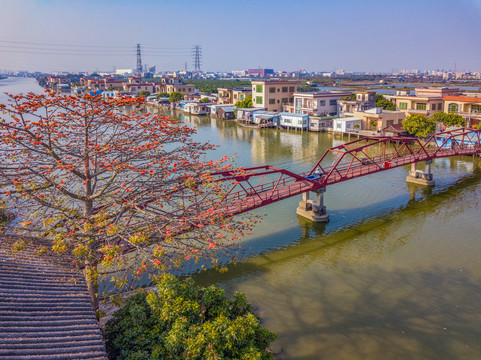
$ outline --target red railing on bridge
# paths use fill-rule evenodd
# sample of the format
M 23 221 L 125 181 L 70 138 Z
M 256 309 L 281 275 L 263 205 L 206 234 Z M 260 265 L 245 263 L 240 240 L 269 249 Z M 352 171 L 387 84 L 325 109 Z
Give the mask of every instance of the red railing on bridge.
M 236 214 L 251 210 L 294 196 L 340 182 L 405 165 L 442 157 L 481 154 L 481 130 L 462 128 L 438 133 L 426 139 L 421 139 L 409 137 L 392 137 L 378 136 L 362 138 L 327 150 L 309 173 L 296 174 L 287 170 L 265 166 L 243 169 L 242 173 L 224 172 L 213 174 L 217 181 L 227 182 L 227 190 L 221 204 L 231 213 Z

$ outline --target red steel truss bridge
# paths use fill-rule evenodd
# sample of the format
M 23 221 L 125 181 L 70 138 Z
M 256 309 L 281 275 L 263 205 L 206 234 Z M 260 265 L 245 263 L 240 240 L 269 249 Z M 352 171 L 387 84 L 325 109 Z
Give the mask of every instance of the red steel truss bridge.
M 418 162 L 429 162 L 434 159 L 443 157 L 481 154 L 481 130 L 463 128 L 437 133 L 425 140 L 409 137 L 393 137 L 379 136 L 367 137 L 328 149 L 313 168 L 309 172 L 297 174 L 287 170 L 268 166 L 245 168 L 240 172 L 225 171 L 212 174 L 218 181 L 224 182 L 227 189 L 221 202 L 223 209 L 233 215 L 242 213 L 311 191 L 315 191 L 330 185 L 367 175 Z

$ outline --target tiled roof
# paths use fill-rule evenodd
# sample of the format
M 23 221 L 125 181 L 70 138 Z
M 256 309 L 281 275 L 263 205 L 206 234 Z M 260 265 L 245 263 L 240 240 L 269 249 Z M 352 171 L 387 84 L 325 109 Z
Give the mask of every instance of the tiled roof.
M 104 343 L 88 293 L 85 281 L 80 271 L 72 266 L 70 258 L 38 254 L 38 250 L 49 243 L 41 240 L 17 253 L 12 253 L 11 244 L 16 240 L 6 235 L 1 235 L 0 241 L 0 359 L 10 360 L 25 359 L 39 360 L 54 359 L 107 359 Z
M 468 102 L 481 103 L 481 97 L 477 97 L 461 96 L 446 96 L 442 99 L 445 101 L 451 101 Z

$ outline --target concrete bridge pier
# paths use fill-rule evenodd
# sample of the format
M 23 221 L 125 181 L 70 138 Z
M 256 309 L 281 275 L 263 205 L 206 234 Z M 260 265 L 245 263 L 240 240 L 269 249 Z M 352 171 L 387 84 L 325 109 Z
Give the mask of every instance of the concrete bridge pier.
M 329 216 L 324 205 L 323 200 L 323 195 L 327 188 L 324 187 L 313 191 L 316 193 L 316 200 L 311 200 L 309 197 L 309 192 L 303 193 L 301 202 L 299 200 L 299 205 L 296 212 L 299 215 L 315 222 L 329 222 Z
M 416 169 L 416 163 L 411 163 L 411 170 L 408 175 L 406 179 L 407 182 L 423 185 L 430 186 L 434 186 L 435 184 L 431 170 L 432 159 L 428 159 L 430 160 L 425 161 L 425 167 L 424 171 Z

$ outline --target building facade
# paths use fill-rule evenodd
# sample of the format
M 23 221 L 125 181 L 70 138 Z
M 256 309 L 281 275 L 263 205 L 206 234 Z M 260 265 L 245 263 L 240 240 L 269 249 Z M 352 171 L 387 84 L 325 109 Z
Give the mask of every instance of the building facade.
M 444 102 L 444 109 L 443 107 L 445 113 L 452 113 L 460 115 L 467 120 L 465 124 L 469 127 L 474 127 L 481 123 L 481 99 L 481 94 L 473 94 L 476 95 L 480 95 L 480 96 L 447 96 L 443 98 Z
M 252 96 L 253 106 L 257 108 L 264 108 L 268 111 L 279 112 L 283 112 L 283 106 L 292 104 L 294 99 L 293 96 L 296 91 L 297 93 L 297 88 L 301 83 L 300 81 L 280 80 L 257 80 L 252 82 Z
M 455 88 L 450 88 L 443 87 L 439 88 L 415 88 L 415 95 L 410 95 L 409 91 L 403 90 L 398 90 L 395 95 L 385 95 L 385 98 L 389 100 L 395 104 L 397 110 L 404 112 L 406 116 L 414 114 L 422 114 L 428 116 L 438 112 L 442 112 L 444 108 L 444 104 L 443 97 L 457 95 L 459 94 L 459 89 Z
M 293 104 L 284 106 L 284 111 L 294 113 L 307 114 L 317 116 L 322 116 L 337 115 L 338 107 L 338 101 L 343 97 L 349 96 L 350 92 L 321 92 L 305 93 L 295 92 L 293 96 Z

